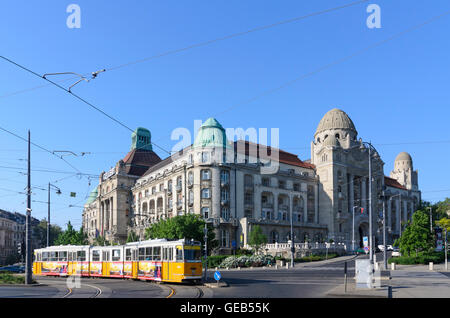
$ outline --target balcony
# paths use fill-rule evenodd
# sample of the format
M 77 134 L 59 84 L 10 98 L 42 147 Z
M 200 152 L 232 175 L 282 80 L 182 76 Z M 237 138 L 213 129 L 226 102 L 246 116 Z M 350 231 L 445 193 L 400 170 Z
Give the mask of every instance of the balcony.
M 228 205 L 229 204 L 229 200 L 227 199 L 222 199 L 221 201 L 221 205 L 224 206 Z
M 182 186 L 181 185 L 177 185 L 176 187 L 176 191 L 179 192 L 183 191 L 182 190 Z

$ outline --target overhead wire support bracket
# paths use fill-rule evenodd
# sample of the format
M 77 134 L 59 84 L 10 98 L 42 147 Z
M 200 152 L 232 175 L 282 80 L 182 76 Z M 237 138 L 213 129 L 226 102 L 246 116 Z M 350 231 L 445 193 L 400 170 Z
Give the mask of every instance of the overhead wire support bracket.
M 95 79 L 98 75 L 98 74 L 106 71 L 106 69 L 102 69 L 91 73 L 92 77 L 89 79 L 88 79 L 84 76 L 74 72 L 70 72 L 52 73 L 47 73 L 42 76 L 43 78 L 47 80 L 47 77 L 45 76 L 54 75 L 61 75 L 72 74 L 80 77 L 80 79 L 69 87 L 68 90 L 68 92 L 72 93 L 71 91 L 72 87 L 73 87 L 79 83 L 84 80 L 84 81 L 89 82 L 93 79 Z

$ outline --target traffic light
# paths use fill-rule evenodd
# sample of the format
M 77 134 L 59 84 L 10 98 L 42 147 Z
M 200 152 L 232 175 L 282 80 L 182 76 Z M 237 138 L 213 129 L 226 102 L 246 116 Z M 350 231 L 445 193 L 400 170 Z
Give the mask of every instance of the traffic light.
M 22 243 L 18 243 L 18 254 L 21 255 L 22 255 Z

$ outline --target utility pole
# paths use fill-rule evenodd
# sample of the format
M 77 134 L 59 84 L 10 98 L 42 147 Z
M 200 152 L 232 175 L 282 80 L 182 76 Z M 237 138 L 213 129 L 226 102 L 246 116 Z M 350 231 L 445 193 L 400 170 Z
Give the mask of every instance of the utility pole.
M 49 182 L 48 187 L 48 213 L 47 230 L 47 247 L 49 247 L 50 228 L 50 187 L 52 186 L 57 189 L 57 194 L 61 194 L 61 192 L 59 188 L 53 185 Z
M 433 232 L 432 229 L 432 207 L 429 207 L 430 213 L 430 232 L 432 233 Z
M 353 212 L 352 229 L 352 251 L 355 252 L 355 208 L 358 206 L 353 206 Z
M 382 193 L 383 207 L 383 247 L 384 245 L 383 251 L 384 269 L 385 270 L 387 270 L 387 258 L 386 235 L 386 218 L 385 207 L 386 199 L 384 189 Z
M 369 240 L 369 244 L 370 260 L 372 263 L 373 259 L 373 249 L 372 228 L 372 178 L 371 157 L 371 145 L 369 142 L 369 148 L 368 146 L 369 152 Z
M 48 184 L 48 212 L 47 229 L 47 247 L 49 247 L 50 228 L 50 181 Z
M 290 204 L 289 204 L 291 212 L 290 215 L 290 227 L 291 245 L 291 266 L 293 269 L 294 265 L 294 260 L 295 250 L 294 243 L 293 226 L 293 221 L 292 206 L 291 202 L 292 202 L 291 198 L 289 198 L 290 200 Z
M 207 237 L 208 239 L 207 234 L 208 234 L 207 223 L 205 222 L 204 234 L 205 248 L 205 262 L 204 279 L 205 283 L 207 280 L 207 268 L 208 264 L 207 259 Z
M 31 241 L 31 171 L 30 158 L 31 160 L 30 151 L 30 129 L 28 132 L 28 163 L 27 186 L 27 199 L 26 222 L 26 255 L 25 278 L 25 284 L 28 285 L 32 283 L 32 253 L 31 248 L 32 250 Z

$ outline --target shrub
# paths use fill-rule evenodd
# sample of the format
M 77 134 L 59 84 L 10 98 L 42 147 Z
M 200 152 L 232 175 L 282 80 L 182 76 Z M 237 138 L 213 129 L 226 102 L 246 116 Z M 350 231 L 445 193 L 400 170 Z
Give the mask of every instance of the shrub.
M 420 253 L 416 256 L 414 255 L 410 256 L 406 256 L 392 257 L 388 259 L 388 264 L 395 263 L 401 265 L 429 264 L 427 263 L 431 262 L 436 263 L 440 263 L 444 261 L 444 256 L 445 258 L 444 252 L 433 252 L 429 253 Z
M 225 259 L 220 265 L 220 267 L 251 267 L 249 266 L 257 267 L 264 266 L 270 264 L 274 264 L 275 260 L 273 256 L 267 255 L 253 255 L 251 256 L 244 255 L 240 256 L 230 256 Z

